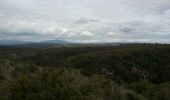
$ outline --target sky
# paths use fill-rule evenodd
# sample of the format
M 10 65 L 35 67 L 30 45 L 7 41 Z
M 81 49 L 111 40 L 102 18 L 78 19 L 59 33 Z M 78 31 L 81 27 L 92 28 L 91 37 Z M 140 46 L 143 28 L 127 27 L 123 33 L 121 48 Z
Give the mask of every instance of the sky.
M 56 39 L 77 42 L 161 42 L 170 43 L 170 0 L 0 0 L 0 39 L 14 39 L 28 41 L 35 41 L 52 40 Z

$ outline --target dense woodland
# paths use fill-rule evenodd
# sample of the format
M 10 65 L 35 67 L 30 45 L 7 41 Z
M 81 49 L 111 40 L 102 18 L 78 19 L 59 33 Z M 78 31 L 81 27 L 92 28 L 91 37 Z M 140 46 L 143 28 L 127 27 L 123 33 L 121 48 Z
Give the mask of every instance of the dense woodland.
M 93 46 L 88 45 L 82 46 L 46 47 L 41 47 L 37 48 L 33 47 L 7 46 L 0 46 L 0 100 L 170 100 L 170 45 L 166 44 L 126 44 L 122 45 L 113 46 L 109 45 Z

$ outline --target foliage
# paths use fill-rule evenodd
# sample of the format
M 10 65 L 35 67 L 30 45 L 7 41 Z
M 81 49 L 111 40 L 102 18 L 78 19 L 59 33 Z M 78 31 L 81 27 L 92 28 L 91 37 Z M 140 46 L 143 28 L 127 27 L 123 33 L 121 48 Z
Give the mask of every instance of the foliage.
M 93 46 L 95 47 L 88 46 L 68 47 L 36 48 L 20 47 L 0 46 L 0 100 L 170 100 L 170 45 L 166 44 L 130 44 L 132 45 L 108 46 Z

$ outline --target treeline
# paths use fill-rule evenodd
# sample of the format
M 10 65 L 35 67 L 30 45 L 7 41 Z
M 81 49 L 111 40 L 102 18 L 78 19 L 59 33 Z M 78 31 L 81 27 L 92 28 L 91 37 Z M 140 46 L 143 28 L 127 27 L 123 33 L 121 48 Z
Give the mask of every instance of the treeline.
M 13 81 L 10 81 L 3 84 L 0 85 L 2 85 L 0 89 L 0 99 L 3 100 L 147 100 L 144 96 L 140 94 L 136 94 L 132 89 L 128 89 L 118 85 L 112 81 L 100 75 L 95 75 L 95 74 L 89 77 L 82 75 L 79 70 L 60 68 L 56 69 L 52 68 L 54 69 L 43 69 L 43 71 L 42 72 L 38 74 L 33 76 L 29 74 L 22 75 L 21 77 Z
M 169 100 L 170 98 L 170 45 L 166 44 L 130 44 L 132 45 L 108 46 L 97 46 L 93 47 L 89 46 L 73 47 L 42 48 L 30 48 L 14 47 L 16 48 L 8 47 L 0 47 L 0 100 Z

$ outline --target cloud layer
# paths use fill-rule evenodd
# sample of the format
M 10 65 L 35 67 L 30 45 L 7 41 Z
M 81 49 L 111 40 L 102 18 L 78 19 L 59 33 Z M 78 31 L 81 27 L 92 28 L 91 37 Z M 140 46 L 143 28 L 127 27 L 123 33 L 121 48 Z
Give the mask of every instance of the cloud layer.
M 33 41 L 37 41 L 51 39 L 63 39 L 72 41 L 85 42 L 101 42 L 124 41 L 129 41 L 160 42 L 170 42 L 170 0 L 0 0 L 0 39 L 16 39 Z

